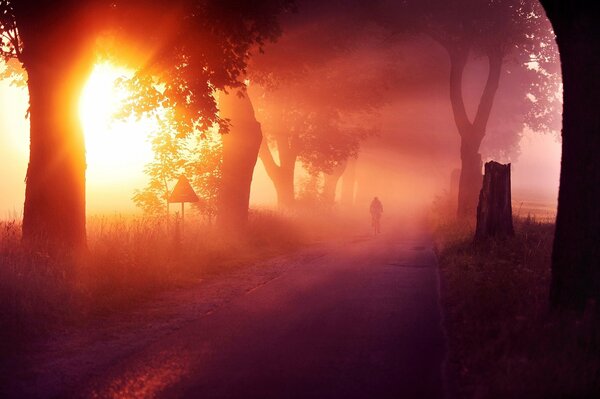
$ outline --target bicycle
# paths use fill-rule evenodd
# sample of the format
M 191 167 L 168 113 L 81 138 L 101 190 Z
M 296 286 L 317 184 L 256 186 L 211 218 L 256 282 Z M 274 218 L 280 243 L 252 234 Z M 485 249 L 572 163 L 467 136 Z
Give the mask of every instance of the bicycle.
M 381 218 L 381 214 L 377 214 L 375 213 L 373 214 L 372 215 L 372 224 L 374 235 L 377 235 L 381 233 L 381 222 L 380 224 Z

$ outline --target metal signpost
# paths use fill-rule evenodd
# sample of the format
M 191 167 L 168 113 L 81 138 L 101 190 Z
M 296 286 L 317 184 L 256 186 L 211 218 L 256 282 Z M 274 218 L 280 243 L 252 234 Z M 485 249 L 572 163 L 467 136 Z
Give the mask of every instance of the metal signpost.
M 183 233 L 184 227 L 184 204 L 187 202 L 193 203 L 199 201 L 199 199 L 185 175 L 181 175 L 172 192 L 168 199 L 168 203 L 181 203 L 181 228 Z

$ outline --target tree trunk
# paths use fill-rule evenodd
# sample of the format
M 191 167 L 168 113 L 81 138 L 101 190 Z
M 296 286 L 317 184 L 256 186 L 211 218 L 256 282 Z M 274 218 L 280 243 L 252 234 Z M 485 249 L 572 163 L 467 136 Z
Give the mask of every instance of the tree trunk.
M 324 173 L 323 199 L 326 205 L 332 206 L 335 204 L 335 200 L 338 182 L 344 172 L 346 168 L 347 163 L 345 160 L 332 170 L 331 173 Z
M 562 157 L 557 219 L 552 258 L 551 304 L 556 308 L 583 310 L 590 299 L 600 300 L 600 172 L 600 163 L 598 159 L 600 152 L 600 115 L 597 108 L 600 103 L 600 54 L 598 50 L 598 39 L 600 35 L 600 12 L 598 7 L 581 2 L 542 1 L 555 32 L 561 60 L 564 96 L 562 139 Z
M 283 165 L 279 170 L 278 176 L 273 180 L 276 191 L 278 203 L 278 207 L 283 210 L 289 210 L 293 209 L 295 201 L 295 190 L 294 186 L 295 164 L 291 165 Z
M 456 212 L 458 208 L 458 201 L 459 187 L 461 170 L 457 168 L 451 171 L 450 177 L 450 181 L 447 202 L 446 200 L 447 206 L 448 216 L 452 211 Z
M 81 92 L 93 66 L 93 58 L 90 46 L 78 22 L 72 23 L 68 17 L 56 28 L 52 25 L 38 25 L 29 20 L 20 25 L 20 33 L 26 48 L 20 57 L 28 76 L 30 128 L 30 159 L 27 171 L 23 221 L 23 242 L 52 250 L 75 250 L 84 249 L 86 245 L 85 216 L 85 171 L 86 167 L 84 139 L 79 116 L 79 103 Z M 68 38 L 69 46 L 60 44 Z
M 482 164 L 481 156 L 479 149 L 485 134 L 495 95 L 498 87 L 503 59 L 502 54 L 499 49 L 491 49 L 487 55 L 489 63 L 488 77 L 473 121 L 469 120 L 464 102 L 462 90 L 463 73 L 469 57 L 469 46 L 460 44 L 447 47 L 450 58 L 450 96 L 453 113 L 458 132 L 461 138 L 461 172 L 459 182 L 458 203 L 457 216 L 462 219 L 475 219 L 477 203 L 482 180 L 481 172 Z
M 294 185 L 296 157 L 295 150 L 287 137 L 277 137 L 276 141 L 279 157 L 279 166 L 275 161 L 266 141 L 262 143 L 259 155 L 264 165 L 268 175 L 273 183 L 276 190 L 277 196 L 278 206 L 280 210 L 290 210 L 294 208 L 295 204 L 295 189 Z
M 357 158 L 351 158 L 347 161 L 347 165 L 343 176 L 340 203 L 345 208 L 350 209 L 354 206 L 355 198 L 356 176 L 356 170 Z
M 458 216 L 462 219 L 470 219 L 475 217 L 478 198 L 482 183 L 482 160 L 481 155 L 478 151 L 480 142 L 476 137 L 465 135 L 461 135 L 461 167 L 458 191 Z
M 499 237 L 513 236 L 514 234 L 512 215 L 511 192 L 510 164 L 504 165 L 492 161 L 485 164 L 485 174 L 483 180 L 483 184 L 479 198 L 479 203 L 477 209 L 477 223 L 475 237 L 475 241 L 491 237 L 501 236 Z
M 251 183 L 262 139 L 261 125 L 256 120 L 253 107 L 248 96 L 240 97 L 235 93 L 226 94 L 221 93 L 219 100 L 219 105 L 221 117 L 229 119 L 231 124 L 230 131 L 223 135 L 223 153 L 222 176 L 218 209 L 218 222 L 221 227 L 230 230 L 236 230 L 244 228 L 248 220 L 249 203 Z

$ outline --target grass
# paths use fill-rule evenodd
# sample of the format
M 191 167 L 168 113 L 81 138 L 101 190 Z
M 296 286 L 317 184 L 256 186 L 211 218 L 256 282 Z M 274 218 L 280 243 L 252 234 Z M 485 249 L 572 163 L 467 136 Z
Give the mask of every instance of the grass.
M 442 299 L 449 350 L 447 366 L 448 375 L 455 384 L 453 391 L 458 398 L 574 398 L 600 397 L 600 365 L 598 323 L 590 316 L 551 312 L 549 306 L 550 260 L 554 225 L 527 218 L 515 222 L 516 237 L 504 239 L 491 239 L 473 246 L 473 227 L 451 223 L 439 223 L 435 234 L 442 286 Z
M 81 257 L 56 259 L 46 254 L 24 249 L 20 243 L 20 222 L 0 222 L 0 325 L 11 327 L 0 330 L 0 350 L 10 348 L 51 330 L 86 321 L 100 314 L 119 311 L 130 308 L 164 290 L 194 285 L 199 279 L 217 275 L 231 269 L 242 267 L 260 260 L 290 251 L 306 243 L 306 238 L 292 222 L 269 212 L 252 212 L 247 232 L 234 238 L 224 236 L 219 230 L 207 225 L 195 225 L 191 220 L 186 222 L 186 235 L 178 241 L 171 225 L 169 229 L 163 221 L 148 218 L 98 217 L 88 219 L 88 254 Z

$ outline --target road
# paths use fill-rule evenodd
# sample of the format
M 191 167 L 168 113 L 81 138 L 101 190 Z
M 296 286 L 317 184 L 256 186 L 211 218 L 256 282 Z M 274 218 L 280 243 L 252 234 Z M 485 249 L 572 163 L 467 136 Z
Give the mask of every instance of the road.
M 444 357 L 444 337 L 440 322 L 436 260 L 427 238 L 408 237 L 398 233 L 372 237 L 366 236 L 326 245 L 266 278 L 232 294 L 230 300 L 203 310 L 180 310 L 188 315 L 171 323 L 169 328 L 145 336 L 144 330 L 130 332 L 134 337 L 129 344 L 119 346 L 111 356 L 82 355 L 91 344 L 78 344 L 79 365 L 71 363 L 61 375 L 61 364 L 69 364 L 67 359 L 58 360 L 50 355 L 29 362 L 37 365 L 36 371 L 20 372 L 30 380 L 24 384 L 15 384 L 8 392 L 9 396 L 58 397 L 273 398 L 443 398 L 442 364 Z M 58 353 L 65 350 L 45 347 L 42 351 Z

